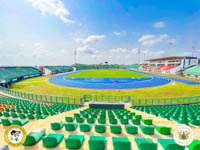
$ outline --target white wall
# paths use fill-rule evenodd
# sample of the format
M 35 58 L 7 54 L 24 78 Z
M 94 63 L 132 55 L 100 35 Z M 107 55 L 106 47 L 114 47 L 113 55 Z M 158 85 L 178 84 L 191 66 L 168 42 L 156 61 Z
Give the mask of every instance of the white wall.
M 51 71 L 48 69 L 44 68 L 44 74 L 47 75 L 51 74 Z

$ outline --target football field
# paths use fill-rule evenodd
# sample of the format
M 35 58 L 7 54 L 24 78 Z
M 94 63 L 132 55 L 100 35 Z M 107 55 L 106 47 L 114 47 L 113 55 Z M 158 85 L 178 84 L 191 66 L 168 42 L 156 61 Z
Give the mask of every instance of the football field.
M 71 74 L 64 77 L 68 78 L 150 78 L 151 76 L 135 72 L 133 72 L 126 70 L 85 70 L 87 71 L 83 71 L 73 74 Z
M 11 85 L 10 89 L 19 91 L 28 92 L 36 94 L 52 95 L 57 96 L 74 96 L 81 97 L 86 94 L 92 94 L 113 95 L 129 95 L 133 97 L 134 98 L 154 98 L 173 97 L 194 96 L 195 96 L 199 95 L 200 91 L 199 86 L 197 85 L 189 85 L 181 83 L 176 82 L 170 83 L 166 85 L 157 87 L 140 89 L 126 90 L 102 90 L 84 89 L 72 88 L 55 85 L 48 82 L 48 79 L 53 76 L 52 75 L 50 76 L 44 76 L 25 80 L 17 82 Z

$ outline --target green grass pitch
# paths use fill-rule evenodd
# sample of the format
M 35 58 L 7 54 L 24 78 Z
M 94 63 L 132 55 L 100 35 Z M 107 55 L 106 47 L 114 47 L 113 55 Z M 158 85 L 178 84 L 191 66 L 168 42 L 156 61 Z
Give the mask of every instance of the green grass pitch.
M 151 76 L 139 73 L 133 72 L 126 70 L 85 70 L 87 71 L 83 71 L 69 75 L 65 76 L 65 78 L 151 78 Z
M 106 95 L 129 95 L 133 97 L 134 98 L 159 98 L 176 97 L 193 96 L 197 96 L 200 94 L 200 90 L 199 85 L 189 85 L 181 83 L 176 82 L 172 82 L 176 84 L 174 84 L 170 83 L 166 85 L 157 87 L 140 89 L 126 90 L 103 90 L 83 89 L 64 87 L 60 86 L 49 83 L 48 79 L 53 76 L 41 76 L 43 77 L 39 77 L 25 80 L 18 82 L 15 83 L 11 85 L 10 89 L 20 91 L 33 93 L 37 94 L 41 94 L 55 96 L 70 96 L 81 97 L 86 94 L 91 95 L 89 94 Z

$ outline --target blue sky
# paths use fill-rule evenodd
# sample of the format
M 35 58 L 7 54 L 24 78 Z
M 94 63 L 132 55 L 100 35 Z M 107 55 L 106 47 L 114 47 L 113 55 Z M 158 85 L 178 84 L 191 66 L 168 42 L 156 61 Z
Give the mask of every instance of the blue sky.
M 116 63 L 133 64 L 138 62 L 138 51 L 140 51 L 140 63 L 145 59 L 173 55 L 187 55 L 191 56 L 193 51 L 195 56 L 199 56 L 200 51 L 200 2 L 197 0 L 100 0 L 33 0 L 21 0 L 17 1 L 9 0 L 0 0 L 0 65 L 70 65 L 74 63 L 74 50 L 77 50 L 77 62 L 90 64 L 103 62 Z

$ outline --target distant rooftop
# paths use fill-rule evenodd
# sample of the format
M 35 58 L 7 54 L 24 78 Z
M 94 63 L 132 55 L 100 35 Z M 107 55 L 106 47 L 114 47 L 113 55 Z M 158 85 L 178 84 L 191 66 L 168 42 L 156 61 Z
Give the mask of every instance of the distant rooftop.
M 170 56 L 166 57 L 163 57 L 151 59 L 144 60 L 147 61 L 157 61 L 164 60 L 177 59 L 197 59 L 197 57 L 187 56 Z

